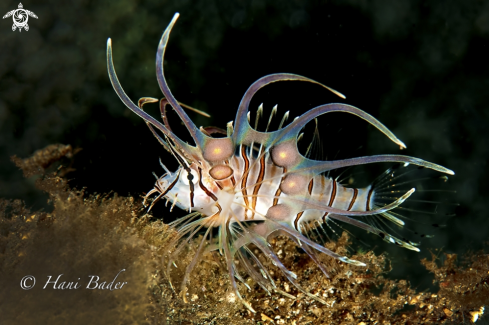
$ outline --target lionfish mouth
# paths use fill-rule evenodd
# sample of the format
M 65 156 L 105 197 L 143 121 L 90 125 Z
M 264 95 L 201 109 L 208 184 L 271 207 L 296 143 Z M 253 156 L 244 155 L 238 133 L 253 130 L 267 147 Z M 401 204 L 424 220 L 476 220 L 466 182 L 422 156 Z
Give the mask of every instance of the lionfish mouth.
M 297 144 L 301 131 L 307 123 L 321 115 L 333 112 L 345 112 L 356 116 L 371 124 L 402 149 L 407 147 L 391 131 L 375 118 L 358 108 L 340 103 L 321 105 L 310 110 L 284 126 L 288 111 L 276 131 L 267 130 L 278 109 L 274 107 L 265 131 L 261 132 L 251 126 L 249 118 L 249 104 L 255 93 L 266 85 L 281 81 L 301 81 L 316 84 L 343 98 L 342 94 L 316 81 L 299 75 L 283 73 L 267 75 L 254 82 L 245 93 L 238 108 L 234 123 L 229 123 L 226 130 L 215 128 L 197 128 L 183 108 L 206 114 L 176 101 L 169 88 L 164 75 L 163 60 L 170 33 L 179 15 L 177 12 L 163 34 L 158 47 L 156 59 L 157 79 L 164 98 L 159 101 L 163 124 L 142 110 L 145 104 L 158 102 L 157 98 L 140 98 L 137 105 L 126 95 L 117 77 L 113 64 L 111 38 L 107 42 L 107 63 L 110 80 L 118 96 L 127 107 L 144 120 L 161 145 L 175 157 L 181 166 L 176 175 L 164 167 L 167 173 L 158 179 L 155 188 L 148 193 L 145 200 L 154 194 L 158 195 L 151 206 L 162 197 L 169 200 L 191 213 L 169 225 L 177 231 L 166 247 L 168 261 L 166 273 L 170 279 L 172 265 L 194 237 L 204 232 L 194 256 L 186 268 L 180 291 L 184 299 L 191 272 L 206 251 L 218 250 L 224 258 L 231 285 L 237 297 L 254 313 L 251 304 L 243 299 L 239 292 L 236 280 L 249 287 L 239 271 L 236 260 L 240 262 L 240 270 L 250 277 L 267 292 L 275 291 L 290 296 L 277 287 L 268 270 L 250 248 L 251 244 L 270 260 L 297 289 L 312 298 L 324 303 L 322 299 L 304 290 L 297 281 L 297 276 L 286 268 L 267 241 L 279 232 L 297 243 L 318 265 L 327 278 L 328 272 L 318 259 L 318 253 L 323 253 L 346 263 L 362 266 L 366 264 L 335 253 L 318 244 L 309 234 L 311 230 L 320 231 L 340 221 L 376 234 L 386 241 L 413 250 L 419 251 L 413 242 L 401 239 L 387 233 L 381 225 L 389 221 L 397 227 L 403 228 L 402 216 L 394 211 L 415 192 L 414 188 L 391 190 L 392 184 L 405 174 L 397 175 L 391 169 L 366 188 L 355 188 L 344 186 L 336 179 L 329 178 L 325 173 L 340 168 L 382 162 L 399 163 L 405 166 L 410 164 L 450 175 L 455 173 L 442 166 L 417 158 L 401 155 L 381 155 L 360 157 L 342 160 L 313 160 L 300 153 Z M 167 105 L 174 109 L 194 140 L 195 146 L 186 143 L 173 133 L 166 117 Z M 391 203 L 379 203 L 380 194 L 389 191 Z M 373 217 L 383 221 L 370 224 L 361 220 Z M 172 181 L 164 183 L 165 177 L 171 177 Z M 261 105 L 256 116 L 263 113 Z M 216 132 L 225 137 L 213 137 Z M 212 234 L 212 229 L 217 229 L 217 236 Z

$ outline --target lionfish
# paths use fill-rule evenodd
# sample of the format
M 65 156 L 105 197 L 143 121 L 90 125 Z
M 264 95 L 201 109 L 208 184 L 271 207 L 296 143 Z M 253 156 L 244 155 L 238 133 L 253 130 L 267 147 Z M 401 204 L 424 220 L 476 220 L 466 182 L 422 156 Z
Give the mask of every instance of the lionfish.
M 316 81 L 299 75 L 284 73 L 271 74 L 258 79 L 246 91 L 239 105 L 234 122 L 228 122 L 226 131 L 216 128 L 197 128 L 182 107 L 190 108 L 175 99 L 165 79 L 163 65 L 165 52 L 171 31 L 180 14 L 176 13 L 160 39 L 156 57 L 156 78 L 164 97 L 159 102 L 163 123 L 159 122 L 143 110 L 143 104 L 158 102 L 155 98 L 143 97 L 136 106 L 124 91 L 117 77 L 113 64 L 111 38 L 107 42 L 107 57 L 108 73 L 115 91 L 125 105 L 144 120 L 161 145 L 175 157 L 180 166 L 174 173 L 161 164 L 167 173 L 157 179 L 154 187 L 145 197 L 144 204 L 150 196 L 156 194 L 150 208 L 162 197 L 180 208 L 189 211 L 188 215 L 171 223 L 177 234 L 169 246 L 167 277 L 176 258 L 197 234 L 204 233 L 193 258 L 187 267 L 180 287 L 184 301 L 188 281 L 192 270 L 205 252 L 218 250 L 224 258 L 230 282 L 235 294 L 248 309 L 254 311 L 250 304 L 240 295 L 236 279 L 249 288 L 238 270 L 237 259 L 244 272 L 269 294 L 273 291 L 285 293 L 278 289 L 268 271 L 255 254 L 257 248 L 273 263 L 296 288 L 315 300 L 322 300 L 303 289 L 298 283 L 296 275 L 285 267 L 267 241 L 274 234 L 284 235 L 300 246 L 328 277 L 328 272 L 318 259 L 318 252 L 323 253 L 343 262 L 361 266 L 366 264 L 335 253 L 310 238 L 304 225 L 315 223 L 320 226 L 341 221 L 377 235 L 386 241 L 419 252 L 414 242 L 398 238 L 375 226 L 361 220 L 368 216 L 382 217 L 400 227 L 405 224 L 392 210 L 400 205 L 414 193 L 414 187 L 387 204 L 377 204 L 375 183 L 363 188 L 345 187 L 335 179 L 328 177 L 326 173 L 339 168 L 383 162 L 410 164 L 452 175 L 453 171 L 439 165 L 417 158 L 401 155 L 378 155 L 339 160 L 312 160 L 300 153 L 297 144 L 300 133 L 307 123 L 321 115 L 333 112 L 344 112 L 355 115 L 371 124 L 402 149 L 407 147 L 391 131 L 376 119 L 358 108 L 340 103 L 330 103 L 313 108 L 284 126 L 288 111 L 277 130 L 261 132 L 250 126 L 249 105 L 255 93 L 266 85 L 281 81 L 303 81 L 320 85 L 342 98 L 342 94 Z M 174 109 L 192 137 L 195 146 L 185 142 L 172 132 L 166 114 L 167 104 Z M 278 110 L 274 106 L 268 125 Z M 254 244 L 255 249 L 250 249 L 250 244 Z M 260 106 L 258 116 L 263 111 Z

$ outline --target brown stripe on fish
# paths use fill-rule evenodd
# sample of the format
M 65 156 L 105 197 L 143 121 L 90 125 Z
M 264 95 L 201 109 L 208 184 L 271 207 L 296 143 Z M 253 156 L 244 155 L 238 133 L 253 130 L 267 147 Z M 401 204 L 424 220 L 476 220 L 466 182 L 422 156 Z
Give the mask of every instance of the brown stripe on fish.
M 370 202 L 371 196 L 373 193 L 374 187 L 372 186 L 368 194 L 366 202 L 366 211 L 370 211 Z
M 246 221 L 247 219 L 247 214 L 249 202 L 246 187 L 248 176 L 248 171 L 250 163 L 246 153 L 246 149 L 245 146 L 241 145 L 241 155 L 244 161 L 244 164 L 243 177 L 241 181 L 241 186 L 243 197 L 244 202 L 246 207 L 245 206 L 245 210 L 244 215 Z
M 294 224 L 294 226 L 299 232 L 298 223 L 301 217 L 304 213 L 304 211 L 302 211 L 298 213 L 295 219 Z
M 358 194 L 358 189 L 356 188 L 353 189 L 354 192 L 349 206 L 347 210 L 348 211 L 350 211 L 352 208 L 354 204 Z
M 275 197 L 273 201 L 273 206 L 277 205 L 279 198 L 278 198 L 282 192 L 280 188 L 281 183 L 285 178 L 285 176 L 283 176 L 281 180 L 281 182 L 279 182 L 277 191 L 275 193 Z M 283 174 L 286 174 L 287 172 L 287 170 L 284 166 L 283 170 Z
M 207 196 L 211 197 L 214 201 L 217 201 L 217 197 L 211 192 L 206 188 L 202 182 L 202 170 L 199 166 L 198 168 L 199 174 L 199 187 L 205 192 Z
M 328 206 L 331 207 L 332 207 L 333 204 L 336 196 L 337 186 L 336 182 L 335 180 L 331 180 L 332 184 L 332 190 L 330 196 L 330 200 Z M 323 222 L 326 222 L 326 218 L 329 213 L 330 212 L 326 212 L 322 217 Z
M 234 188 L 236 185 L 236 181 L 234 175 L 234 173 L 231 177 L 231 181 Z M 236 170 L 239 170 L 239 161 L 238 159 L 234 159 L 236 160 L 237 168 Z M 229 165 L 229 160 L 226 160 L 225 163 L 227 165 Z
M 263 154 L 260 160 L 260 167 L 259 174 L 257 178 L 253 192 L 252 203 L 252 209 L 255 210 L 258 197 L 257 196 L 260 189 L 262 185 L 262 182 L 264 178 L 265 174 L 265 155 Z M 253 211 L 252 216 L 252 220 L 253 219 L 255 214 Z

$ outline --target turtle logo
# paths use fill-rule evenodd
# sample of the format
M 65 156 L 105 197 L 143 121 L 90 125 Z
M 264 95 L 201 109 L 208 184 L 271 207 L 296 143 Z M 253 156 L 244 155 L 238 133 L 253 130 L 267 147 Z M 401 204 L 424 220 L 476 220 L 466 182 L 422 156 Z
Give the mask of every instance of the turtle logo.
M 13 21 L 12 30 L 15 31 L 18 27 L 18 29 L 20 33 L 23 27 L 27 32 L 29 29 L 29 27 L 27 23 L 28 21 L 28 16 L 30 16 L 37 19 L 38 17 L 31 11 L 30 11 L 23 9 L 23 7 L 22 3 L 19 3 L 18 8 L 9 12 L 3 16 L 3 19 L 7 18 L 11 16 L 13 17 Z

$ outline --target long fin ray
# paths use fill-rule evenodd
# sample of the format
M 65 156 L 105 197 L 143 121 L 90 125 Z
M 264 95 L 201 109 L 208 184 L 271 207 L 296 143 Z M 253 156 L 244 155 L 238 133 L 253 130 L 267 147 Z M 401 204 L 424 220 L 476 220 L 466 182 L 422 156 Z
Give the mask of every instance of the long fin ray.
M 107 64 L 109 77 L 112 85 L 116 93 L 125 105 L 132 111 L 139 116 L 146 122 L 151 124 L 161 131 L 166 136 L 170 138 L 183 150 L 189 154 L 195 154 L 195 148 L 189 145 L 181 140 L 177 136 L 167 129 L 164 125 L 135 105 L 127 95 L 123 89 L 118 79 L 113 62 L 112 47 L 112 43 L 110 37 L 107 41 Z
M 375 155 L 371 156 L 359 157 L 341 160 L 327 161 L 317 161 L 304 158 L 304 161 L 289 169 L 289 172 L 307 171 L 315 173 L 320 173 L 335 169 L 352 166 L 383 162 L 388 162 L 407 163 L 428 168 L 440 172 L 451 175 L 456 174 L 451 170 L 440 165 L 429 162 L 418 158 L 401 155 Z
M 162 92 L 169 103 L 177 113 L 182 121 L 185 125 L 199 148 L 203 148 L 206 136 L 200 131 L 188 116 L 173 95 L 165 79 L 163 66 L 164 56 L 171 31 L 179 16 L 179 13 L 175 13 L 170 23 L 164 32 L 159 43 L 156 58 L 156 74 L 158 83 Z
M 345 96 L 335 90 L 309 78 L 298 75 L 287 73 L 279 73 L 275 74 L 271 74 L 263 77 L 254 82 L 248 89 L 244 95 L 240 103 L 236 116 L 234 125 L 233 142 L 239 144 L 246 143 L 245 137 L 250 137 L 250 131 L 255 131 L 255 132 L 251 132 L 254 137 L 258 137 L 254 134 L 257 131 L 250 127 L 247 117 L 249 109 L 249 103 L 258 90 L 269 84 L 280 81 L 304 81 L 317 84 L 329 90 L 340 97 L 345 99 Z M 268 133 L 257 132 L 259 134 L 270 134 Z
M 418 248 L 404 241 L 392 236 L 385 232 L 375 227 L 369 225 L 361 221 L 341 215 L 332 214 L 328 216 L 328 217 L 345 222 L 346 223 L 353 225 L 359 228 L 375 234 L 379 236 L 389 243 L 394 243 L 405 248 L 415 251 L 420 251 Z
M 392 141 L 401 147 L 401 149 L 406 148 L 405 144 L 400 140 L 386 127 L 379 121 L 369 114 L 360 109 L 350 105 L 339 103 L 330 103 L 332 104 L 321 105 L 310 110 L 299 117 L 281 131 L 284 134 L 297 135 L 304 126 L 310 121 L 325 113 L 338 112 L 343 112 L 352 114 L 361 118 L 375 127 L 383 133 Z

